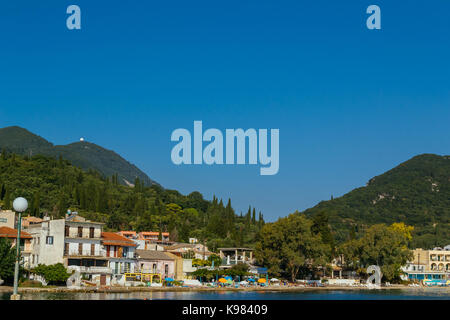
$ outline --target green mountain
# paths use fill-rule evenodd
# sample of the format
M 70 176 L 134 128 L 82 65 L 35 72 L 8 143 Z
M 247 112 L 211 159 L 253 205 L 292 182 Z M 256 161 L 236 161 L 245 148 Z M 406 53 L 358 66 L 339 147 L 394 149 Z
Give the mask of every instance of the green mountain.
M 18 154 L 31 156 L 38 154 L 49 156 L 57 157 L 61 156 L 65 159 L 70 161 L 74 165 L 86 170 L 92 169 L 98 171 L 107 177 L 117 174 L 118 181 L 122 184 L 133 184 L 137 178 L 146 185 L 151 185 L 156 183 L 137 167 L 129 162 L 113 151 L 105 149 L 95 144 L 87 142 L 77 142 L 66 145 L 54 145 L 43 138 L 30 132 L 23 128 L 16 126 L 0 128 L 0 149 L 4 149 Z
M 413 246 L 425 248 L 450 244 L 450 156 L 440 156 L 432 154 L 423 154 L 415 157 L 382 174 L 371 179 L 366 186 L 355 189 L 341 197 L 321 202 L 314 207 L 303 211 L 308 215 L 314 215 L 322 211 L 327 215 L 335 237 L 339 241 L 346 240 L 353 231 L 357 231 L 367 226 L 379 223 L 389 224 L 399 222 L 414 226 Z

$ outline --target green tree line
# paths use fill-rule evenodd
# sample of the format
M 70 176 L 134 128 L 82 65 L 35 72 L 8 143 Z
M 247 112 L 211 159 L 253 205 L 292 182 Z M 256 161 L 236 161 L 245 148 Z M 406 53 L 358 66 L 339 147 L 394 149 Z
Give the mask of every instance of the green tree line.
M 45 213 L 54 218 L 63 218 L 69 208 L 88 219 L 105 223 L 106 229 L 111 231 L 126 230 L 144 231 L 151 230 L 171 233 L 171 240 L 187 242 L 190 237 L 196 237 L 209 246 L 211 250 L 224 246 L 254 246 L 257 234 L 264 224 L 263 213 L 256 214 L 255 208 L 250 208 L 246 215 L 236 215 L 229 198 L 225 205 L 222 200 L 214 197 L 212 201 L 205 200 L 200 192 L 193 192 L 185 196 L 174 190 L 165 189 L 157 185 L 147 186 L 137 177 L 134 182 L 134 187 L 119 185 L 117 174 L 107 177 L 94 170 L 85 171 L 72 165 L 61 157 L 57 158 L 39 155 L 30 156 L 21 156 L 3 151 L 0 157 L 0 204 L 3 209 L 11 209 L 13 198 L 23 196 L 29 200 L 29 208 L 26 212 L 33 216 L 42 217 Z

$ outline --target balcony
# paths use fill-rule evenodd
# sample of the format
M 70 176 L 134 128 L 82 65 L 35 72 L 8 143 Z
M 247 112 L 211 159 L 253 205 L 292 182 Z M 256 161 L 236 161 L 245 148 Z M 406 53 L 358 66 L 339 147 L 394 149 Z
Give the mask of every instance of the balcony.
M 68 270 L 72 271 L 73 270 L 81 272 L 79 273 L 92 274 L 112 274 L 112 270 L 110 268 L 106 267 L 101 267 L 93 266 L 89 267 L 81 266 L 68 266 Z
M 112 269 L 113 274 L 117 275 L 122 274 L 128 273 L 132 273 L 133 269 L 132 270 L 131 266 L 129 267 L 123 267 L 116 269 Z
M 77 251 L 72 251 L 68 253 L 66 252 L 64 252 L 64 257 L 75 258 L 83 258 L 90 259 L 88 258 L 95 259 L 102 258 L 106 258 L 106 256 L 105 255 L 97 254 L 91 255 L 91 253 L 86 252 L 80 253 Z

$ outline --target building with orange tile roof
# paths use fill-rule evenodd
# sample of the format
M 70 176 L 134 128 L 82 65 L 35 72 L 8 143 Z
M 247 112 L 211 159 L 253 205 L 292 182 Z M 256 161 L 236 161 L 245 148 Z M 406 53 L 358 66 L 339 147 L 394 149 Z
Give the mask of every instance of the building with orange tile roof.
M 150 240 L 155 241 L 155 242 L 159 240 L 159 232 L 145 231 L 138 233 L 138 239 L 141 240 Z M 161 241 L 170 241 L 169 237 L 170 235 L 170 233 L 166 232 L 162 232 L 161 234 L 162 238 Z
M 38 224 L 42 223 L 44 220 L 40 218 L 28 215 L 27 217 L 22 217 L 22 226 L 23 228 L 27 228 L 31 225 Z
M 103 249 L 108 260 L 108 267 L 112 270 L 113 276 L 111 280 L 112 283 L 121 284 L 125 281 L 124 274 L 127 273 L 133 273 L 136 268 L 136 260 L 135 255 L 136 243 L 128 238 L 117 233 L 109 232 L 103 232 L 101 233 Z
M 23 264 L 25 268 L 30 267 L 30 257 L 32 250 L 32 240 L 31 242 L 32 236 L 27 232 L 21 230 L 20 239 L 21 255 L 23 260 Z M 17 235 L 18 231 L 17 229 L 13 229 L 9 227 L 4 226 L 0 228 L 0 238 L 6 238 L 11 241 L 13 247 L 17 242 Z
M 137 233 L 134 231 L 120 231 L 116 233 L 118 234 L 125 237 L 129 239 L 137 239 Z

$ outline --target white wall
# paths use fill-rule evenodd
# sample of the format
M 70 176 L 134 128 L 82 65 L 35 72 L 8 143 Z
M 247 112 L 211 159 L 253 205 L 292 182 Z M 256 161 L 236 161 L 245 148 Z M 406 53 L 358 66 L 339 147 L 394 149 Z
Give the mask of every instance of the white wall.
M 73 255 L 78 256 L 79 254 L 79 245 L 81 242 L 82 246 L 82 255 L 87 256 L 91 256 L 91 245 L 94 244 L 95 248 L 94 250 L 95 256 L 99 256 L 103 254 L 101 254 L 100 245 L 100 241 L 98 240 L 82 239 L 72 239 L 66 238 L 65 242 L 69 244 L 69 255 Z
M 0 210 L 0 227 L 8 227 L 14 229 L 15 227 L 15 214 L 13 211 L 9 210 Z M 4 221 L 5 219 L 6 221 L 6 222 Z
M 49 265 L 59 263 L 63 263 L 64 245 L 64 231 L 65 219 L 60 219 L 56 220 L 51 220 L 45 221 L 40 224 L 31 226 L 27 230 L 32 236 L 32 250 L 31 255 L 35 256 L 33 264 L 33 256 L 30 257 L 30 261 L 31 267 L 37 266 L 39 264 L 44 264 Z M 47 236 L 53 236 L 53 244 L 46 244 L 46 240 Z

